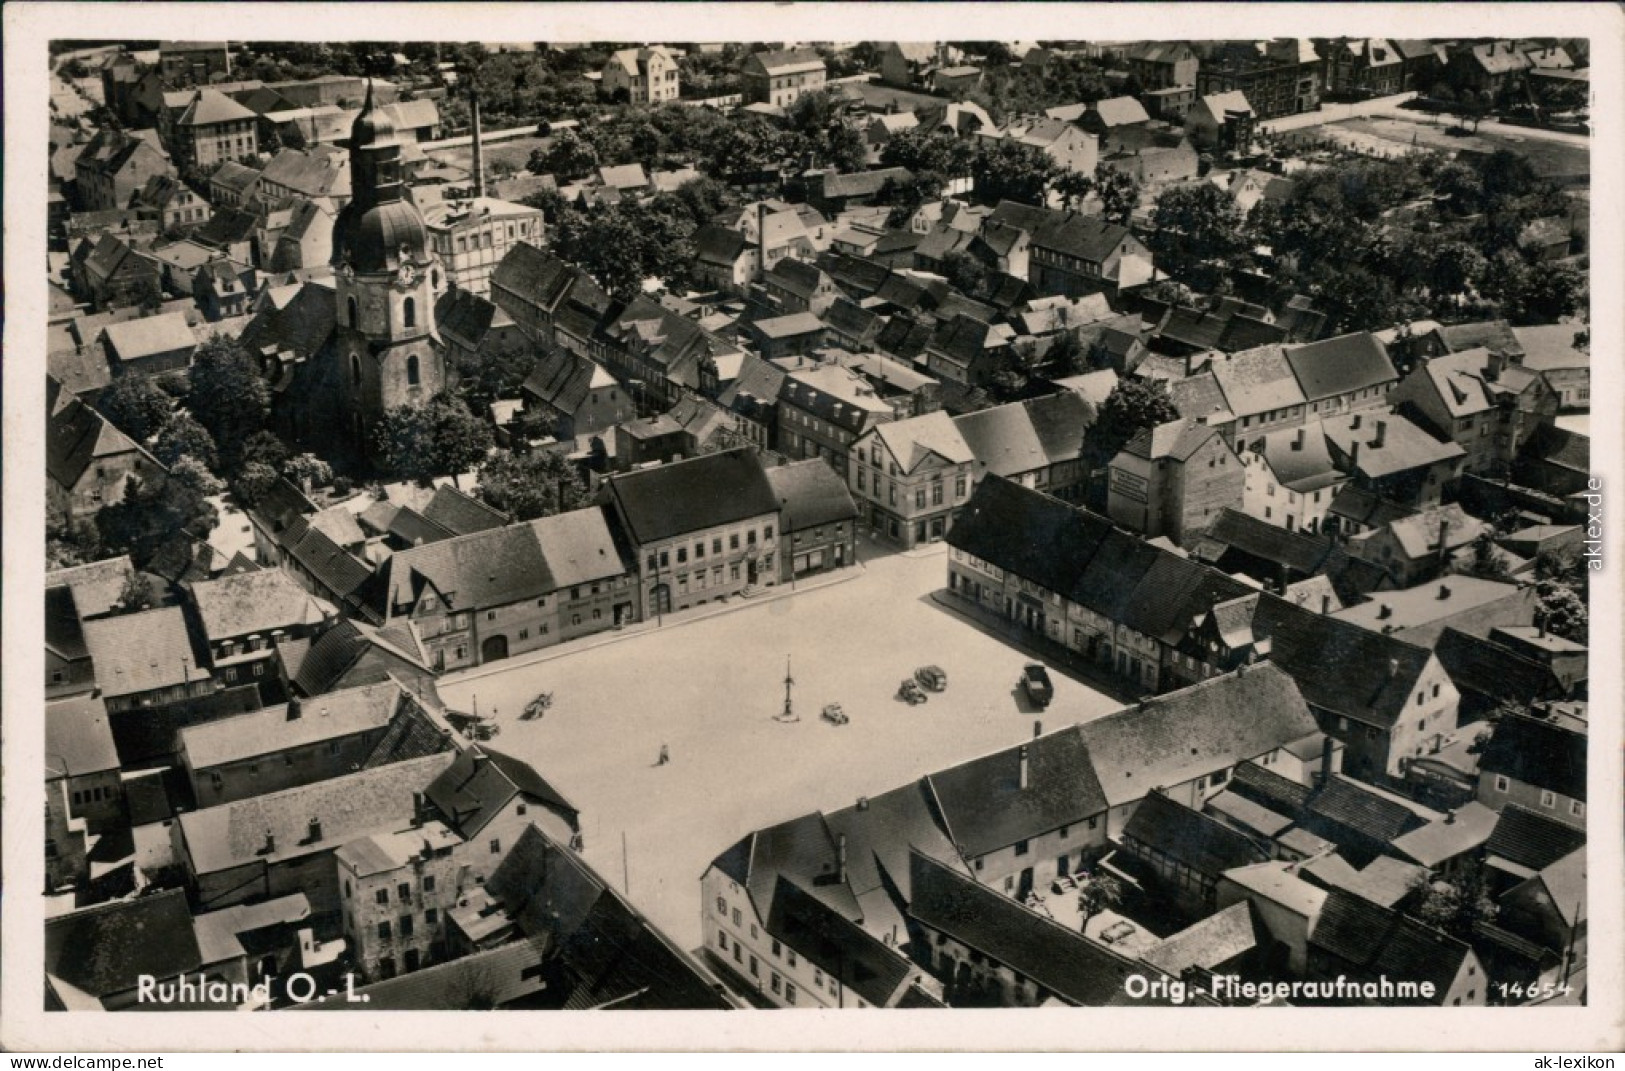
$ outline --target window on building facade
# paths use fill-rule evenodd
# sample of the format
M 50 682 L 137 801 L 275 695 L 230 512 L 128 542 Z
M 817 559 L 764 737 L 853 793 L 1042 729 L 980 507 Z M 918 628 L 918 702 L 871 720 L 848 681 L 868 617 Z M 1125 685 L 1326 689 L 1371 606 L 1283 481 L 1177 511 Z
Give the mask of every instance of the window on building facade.
M 379 888 L 375 894 L 375 900 L 377 904 L 383 905 L 387 905 L 388 901 L 388 890 L 385 888 Z
M 377 923 L 377 934 L 380 939 L 390 939 L 392 935 L 391 926 L 391 921 L 385 920 Z

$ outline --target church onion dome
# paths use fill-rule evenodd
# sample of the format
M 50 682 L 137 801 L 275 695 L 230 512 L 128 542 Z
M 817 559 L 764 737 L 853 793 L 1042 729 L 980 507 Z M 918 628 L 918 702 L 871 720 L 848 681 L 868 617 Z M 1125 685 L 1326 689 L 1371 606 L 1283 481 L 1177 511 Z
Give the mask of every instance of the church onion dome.
M 358 147 L 392 144 L 397 142 L 395 126 L 387 112 L 375 107 L 373 99 L 373 86 L 370 78 L 367 82 L 366 94 L 362 108 L 351 126 L 350 145 Z
M 418 210 L 410 200 L 395 200 L 372 205 L 353 202 L 342 210 L 334 230 L 334 263 L 364 274 L 397 271 L 405 262 L 421 267 L 428 262 L 428 244 L 426 227 Z

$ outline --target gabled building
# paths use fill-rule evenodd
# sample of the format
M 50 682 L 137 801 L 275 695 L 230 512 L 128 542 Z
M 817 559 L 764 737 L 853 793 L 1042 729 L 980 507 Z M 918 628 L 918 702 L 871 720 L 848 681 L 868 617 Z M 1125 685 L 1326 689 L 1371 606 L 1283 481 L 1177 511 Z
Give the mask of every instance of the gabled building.
M 599 433 L 636 417 L 634 398 L 608 371 L 591 360 L 569 351 L 560 349 L 539 357 L 532 372 L 520 387 L 528 409 L 551 417 L 554 436 L 562 441 Z
M 435 672 L 483 664 L 604 630 L 636 619 L 638 603 L 629 572 L 601 508 L 589 507 L 527 522 L 493 528 L 394 552 L 366 587 L 367 604 L 383 624 L 411 623 Z
M 451 746 L 440 723 L 399 682 L 390 680 L 307 698 L 294 697 L 286 703 L 183 727 L 177 734 L 180 767 L 198 807 L 216 806 L 342 776 L 351 772 L 448 750 Z
M 541 209 L 488 196 L 476 196 L 471 198 L 442 201 L 425 215 L 431 243 L 445 272 L 446 284 L 488 298 L 491 294 L 491 278 L 497 267 L 516 244 L 541 246 L 545 239 L 545 223 Z
M 1138 432 L 1108 466 L 1108 514 L 1113 521 L 1150 539 L 1165 535 L 1180 545 L 1198 530 L 1208 526 L 1221 510 L 1242 504 L 1247 476 L 1246 468 L 1218 430 L 1203 423 L 1183 419 Z
M 1068 213 L 1034 232 L 1031 243 L 1029 278 L 1039 295 L 1063 294 L 1073 299 L 1089 293 L 1129 288 L 1150 280 L 1154 276 L 1153 258 L 1149 249 L 1126 228 L 1100 219 Z
M 758 265 L 759 248 L 741 231 L 714 224 L 707 224 L 694 233 L 693 240 L 695 251 L 695 272 L 699 279 L 712 289 L 742 296 L 759 273 Z
M 200 658 L 181 608 L 174 606 L 86 621 L 83 625 L 84 641 L 95 669 L 98 688 L 109 713 L 139 712 L 146 708 L 163 707 L 218 690 L 205 661 Z
M 74 192 L 81 210 L 126 210 L 155 177 L 175 181 L 176 170 L 168 155 L 152 140 L 115 128 L 108 128 L 98 132 L 80 151 L 74 161 Z
M 123 783 L 120 776 L 120 762 L 104 702 L 96 696 L 80 696 L 45 704 L 44 714 L 45 777 L 48 786 L 58 785 L 66 804 L 65 815 L 80 835 L 97 834 L 126 827 Z M 63 838 L 62 850 L 69 851 L 69 838 Z
M 1394 45 L 1385 39 L 1353 39 L 1343 38 L 1321 45 L 1326 74 L 1326 89 L 1329 94 L 1352 99 L 1387 96 L 1402 92 L 1404 80 L 1404 57 Z
M 602 69 L 601 90 L 613 100 L 625 91 L 627 103 L 648 105 L 677 100 L 680 92 L 680 65 L 677 57 L 667 46 L 656 46 L 622 49 L 612 53 Z
M 778 448 L 789 457 L 824 459 L 844 483 L 849 469 L 849 456 L 854 444 L 877 425 L 896 419 L 892 406 L 881 399 L 865 377 L 837 363 L 819 363 L 811 367 L 788 369 L 778 399 Z
M 1438 505 L 1446 486 L 1461 475 L 1470 456 L 1461 445 L 1447 439 L 1442 441 L 1400 413 L 1378 410 L 1324 420 L 1321 426 L 1336 466 L 1349 476 L 1354 486 L 1382 500 L 1409 508 L 1423 509 Z
M 319 602 L 280 569 L 261 569 L 192 584 L 191 596 L 213 671 L 228 687 L 251 683 L 272 691 L 279 678 L 274 658 L 280 642 L 313 638 L 337 614 L 333 607 Z
M 1203 59 L 1196 76 L 1197 95 L 1204 98 L 1216 94 L 1242 93 L 1256 111 L 1256 118 L 1265 119 L 1319 110 L 1324 77 L 1322 60 L 1313 43 L 1306 39 L 1282 38 L 1268 41 L 1236 41 L 1222 43 Z
M 212 213 L 209 203 L 189 186 L 169 174 L 155 174 L 136 192 L 129 205 L 140 215 L 146 215 L 156 220 L 162 233 L 206 222 Z
M 853 445 L 847 484 L 871 533 L 906 547 L 943 538 L 957 509 L 969 499 L 975 464 L 974 456 L 954 420 L 941 410 L 925 415 L 876 426 Z
M 195 168 L 206 170 L 222 162 L 250 160 L 258 155 L 257 115 L 215 88 L 200 88 L 192 92 L 190 101 L 174 121 L 172 148 L 176 155 Z
M 1482 1006 L 1488 1002 L 1490 981 L 1479 958 L 1468 945 L 1410 917 L 1382 907 L 1352 893 L 1333 888 L 1327 895 L 1309 938 L 1308 973 L 1311 978 L 1328 980 L 1342 977 L 1374 988 L 1375 996 L 1354 996 L 1356 1003 L 1386 1006 Z
M 826 84 L 827 70 L 822 57 L 811 48 L 755 52 L 746 58 L 741 67 L 745 102 L 787 107 L 802 94 L 820 89 Z
M 780 575 L 778 529 L 781 507 L 756 451 L 746 446 L 613 476 L 607 482 L 604 507 L 629 547 L 644 616 L 669 612 L 754 591 L 759 586 L 775 586 Z
M 1265 851 L 1249 836 L 1213 818 L 1153 791 L 1142 800 L 1121 832 L 1122 849 L 1136 872 L 1143 874 L 1147 892 L 1193 920 L 1206 917 L 1218 910 L 1218 885 L 1227 870 L 1259 864 L 1268 860 Z
M 1124 56 L 1130 72 L 1146 90 L 1151 91 L 1184 86 L 1194 86 L 1200 61 L 1196 53 L 1186 41 L 1151 41 L 1135 43 L 1127 49 Z
M 940 324 L 925 347 L 922 360 L 925 370 L 939 379 L 968 387 L 985 386 L 996 371 L 1002 369 L 1010 355 L 1014 334 L 1007 325 L 996 326 L 967 314 L 962 313 Z
M 199 907 L 214 909 L 302 892 L 311 904 L 311 926 L 318 938 L 331 939 L 343 934 L 345 909 L 341 877 L 334 855 L 350 843 L 372 835 L 393 833 L 409 827 L 420 810 L 416 801 L 457 758 L 455 751 L 444 751 L 181 814 L 173 827 L 175 848 Z
M 1587 795 L 1587 723 L 1583 720 L 1552 711 L 1549 707 L 1537 707 L 1524 714 L 1507 714 L 1495 721 L 1491 736 L 1480 753 L 1477 801 L 1500 812 L 1511 803 L 1543 817 L 1584 830 Z
M 1278 430 L 1242 440 L 1241 457 L 1246 476 L 1241 505 L 1243 513 L 1282 527 L 1289 531 L 1320 532 L 1339 491 L 1349 478 L 1334 464 L 1325 434 L 1318 421 L 1295 428 Z
M 1460 506 L 1453 504 L 1433 507 L 1348 538 L 1345 543 L 1348 553 L 1383 569 L 1397 588 L 1409 588 L 1442 576 L 1460 554 L 1467 552 L 1476 539 L 1492 530 L 1492 526 L 1465 513 Z
M 205 956 L 184 889 L 168 889 L 152 895 L 93 906 L 47 919 L 44 930 L 46 1009 L 62 1011 L 116 1011 L 140 1009 L 144 986 L 151 986 L 153 994 L 174 991 L 177 982 L 187 981 L 200 996 L 194 1001 L 183 999 L 165 1006 L 179 1009 L 222 1010 L 237 1006 L 229 1002 L 209 1002 L 207 988 L 196 985 L 201 975 L 206 981 L 247 986 L 246 963 L 240 949 L 227 959 L 210 962 Z
M 1200 87 L 1185 116 L 1185 128 L 1196 147 L 1204 151 L 1245 151 L 1250 147 L 1254 122 L 1260 117 L 1242 90 L 1215 91 Z
M 119 306 L 134 306 L 160 299 L 162 295 L 162 266 L 151 253 L 111 233 L 104 233 L 93 243 L 85 242 L 76 250 L 72 268 L 76 290 L 98 310 Z
M 1462 448 L 1464 471 L 1475 473 L 1503 472 L 1540 428 L 1552 424 L 1558 407 L 1558 398 L 1542 373 L 1523 367 L 1521 351 L 1512 355 L 1480 346 L 1435 357 L 1423 361 L 1393 390 L 1390 401 L 1404 412 L 1413 413 L 1433 434 Z
M 75 518 L 88 518 L 105 506 L 123 501 L 129 479 L 144 481 L 164 478 L 165 470 L 147 450 L 122 433 L 93 408 L 71 396 L 48 416 L 46 430 L 46 473 L 52 489 L 65 495 L 67 512 Z

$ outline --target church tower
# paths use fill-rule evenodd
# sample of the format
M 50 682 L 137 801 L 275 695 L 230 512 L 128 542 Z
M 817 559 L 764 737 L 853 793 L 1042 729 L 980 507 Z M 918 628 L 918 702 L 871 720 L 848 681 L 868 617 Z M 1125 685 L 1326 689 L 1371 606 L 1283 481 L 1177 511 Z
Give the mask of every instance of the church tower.
M 402 405 L 422 405 L 449 386 L 445 349 L 435 328 L 434 301 L 443 288 L 443 270 L 431 249 L 424 220 L 407 192 L 403 176 L 402 145 L 387 114 L 375 108 L 370 80 L 365 103 L 351 128 L 350 147 L 352 199 L 335 220 L 333 247 L 340 393 L 352 438 L 364 453 L 373 453 L 371 435 L 384 411 Z

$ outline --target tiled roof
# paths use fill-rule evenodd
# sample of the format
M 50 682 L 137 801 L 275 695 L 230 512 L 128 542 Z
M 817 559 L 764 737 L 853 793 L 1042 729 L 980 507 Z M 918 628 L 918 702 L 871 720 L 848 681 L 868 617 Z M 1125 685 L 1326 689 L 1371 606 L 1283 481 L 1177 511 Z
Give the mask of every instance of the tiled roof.
M 319 529 L 305 522 L 305 530 L 301 536 L 286 547 L 289 556 L 312 575 L 318 582 L 342 600 L 352 594 L 373 575 L 369 567 Z
M 968 872 L 966 863 L 942 826 L 930 779 L 924 778 L 825 815 L 826 826 L 832 836 L 846 838 L 848 849 L 847 883 L 863 915 L 863 923 L 870 933 L 884 937 L 895 924 L 901 933 L 904 923 L 892 890 L 904 905 L 911 897 L 909 853 L 915 849 L 945 864 Z
M 1149 428 L 1143 428 L 1122 448 L 1129 454 L 1150 460 L 1173 459 L 1183 462 L 1188 460 L 1212 438 L 1220 434 L 1216 428 L 1186 419 L 1181 419 Z
M 888 946 L 781 874 L 778 878 L 766 919 L 767 931 L 803 955 L 811 963 L 874 1007 L 888 1007 L 917 969 L 900 951 Z
M 1286 359 L 1296 376 L 1306 398 L 1315 401 L 1396 382 L 1398 376 L 1382 344 L 1368 332 L 1356 332 L 1317 342 L 1284 348 Z
M 792 49 L 763 51 L 752 53 L 746 60 L 746 66 L 758 66 L 768 74 L 776 76 L 825 70 L 825 64 L 819 53 L 811 49 Z
M 1489 839 L 1499 819 L 1497 812 L 1474 800 L 1453 810 L 1446 820 L 1435 821 L 1395 838 L 1391 848 L 1402 857 L 1428 868 L 1434 868 L 1456 857 L 1478 849 Z
M 610 478 L 611 496 L 635 543 L 645 545 L 694 531 L 777 513 L 777 503 L 758 456 L 748 449 L 735 449 Z
M 1501 812 L 1500 818 L 1485 845 L 1487 855 L 1497 856 L 1533 871 L 1541 870 L 1586 844 L 1586 830 L 1568 826 L 1510 802 Z
M 1080 1006 L 1103 1006 L 1119 995 L 1132 963 L 1083 936 L 930 858 L 916 852 L 911 854 L 913 896 L 908 913 L 924 926 L 943 933 L 1029 979 L 1069 1004 Z
M 559 588 L 603 580 L 620 575 L 628 571 L 615 542 L 604 509 L 598 506 L 590 506 L 529 522 L 554 583 Z
M 696 231 L 692 239 L 698 262 L 725 267 L 731 269 L 742 254 L 751 248 L 751 243 L 742 232 L 713 224 L 707 224 Z
M 319 624 L 324 618 L 321 606 L 285 573 L 275 569 L 263 569 L 193 584 L 192 593 L 205 634 L 211 640 L 244 636 L 253 633 Z
M 182 728 L 178 737 L 193 770 L 200 770 L 379 729 L 393 718 L 404 694 L 398 683 L 390 682 L 348 689 Z
M 1313 925 L 1327 897 L 1326 891 L 1303 880 L 1286 861 L 1270 861 L 1229 870 L 1224 877 L 1255 897 L 1283 907 L 1307 919 Z
M 852 521 L 857 515 L 857 510 L 843 480 L 821 459 L 812 458 L 769 469 L 767 475 L 774 494 L 784 505 L 784 524 L 787 531 L 797 531 L 832 523 Z
M 614 383 L 613 377 L 599 365 L 571 351 L 560 348 L 540 357 L 522 386 L 524 391 L 563 413 L 572 414 L 578 411 L 588 398 L 589 392 L 593 387 L 608 387 Z
M 1269 660 L 1293 676 L 1304 697 L 1311 705 L 1373 726 L 1386 727 L 1403 715 L 1415 681 L 1429 664 L 1430 652 L 1407 642 L 1328 617 L 1266 594 L 1260 596 L 1253 627 L 1255 636 L 1270 638 Z
M 194 659 L 193 647 L 182 610 L 178 606 L 85 621 L 82 627 L 86 646 L 95 668 L 97 682 L 104 696 L 114 698 L 167 688 L 206 679 L 209 674 Z
M 1239 672 L 1209 679 L 1199 684 L 1159 696 L 1079 727 L 1109 803 L 1114 806 L 1143 797 L 1156 787 L 1171 788 L 1192 779 L 1254 759 L 1317 730 L 1297 685 L 1287 674 L 1266 662 Z
M 1034 233 L 1032 240 L 1033 247 L 1080 259 L 1088 263 L 1101 264 L 1132 235 L 1127 227 L 1107 222 L 1101 218 L 1069 214 L 1061 218 L 1052 217 Z
M 147 896 L 106 903 L 45 920 L 45 973 L 49 979 L 59 980 L 92 997 L 99 998 L 135 990 L 143 977 L 164 980 L 195 971 L 204 966 L 185 891 L 173 888 Z
M 104 330 L 104 336 L 115 360 L 128 361 L 176 350 L 191 350 L 196 346 L 196 340 L 185 317 L 177 313 L 168 313 L 109 325 Z
M 503 526 L 508 521 L 505 515 L 449 485 L 442 485 L 436 489 L 434 495 L 422 511 L 424 517 L 455 535 L 466 535 Z
M 362 835 L 389 830 L 410 820 L 414 793 L 421 792 L 454 761 L 454 753 L 447 752 L 359 771 L 306 785 L 183 814 L 178 819 L 193 871 L 201 876 L 258 862 L 271 863 L 337 848 Z M 321 840 L 310 840 L 312 818 L 320 823 Z
M 309 697 L 330 692 L 341 682 L 352 686 L 385 680 L 392 669 L 411 676 L 411 671 L 428 672 L 421 656 L 388 643 L 375 628 L 349 619 L 338 623 L 308 645 L 296 665 L 291 664 L 290 651 L 295 645 L 279 645 L 293 683 L 300 693 Z
M 1444 550 L 1451 550 L 1469 545 L 1481 534 L 1492 529 L 1491 525 L 1470 516 L 1454 502 L 1390 522 L 1387 527 L 1404 553 L 1415 561 Z M 1445 529 L 1441 548 L 1441 525 Z
M 1560 726 L 1542 717 L 1509 714 L 1498 720 L 1490 740 L 1480 752 L 1480 776 L 1500 775 L 1582 801 L 1587 799 L 1587 735 Z
M 1294 823 L 1294 819 L 1271 809 L 1231 790 L 1227 789 L 1208 798 L 1203 805 L 1204 812 L 1215 816 L 1230 825 L 1263 838 L 1274 839 L 1290 828 Z
M 1235 111 L 1253 114 L 1253 110 L 1244 93 L 1238 90 L 1204 96 L 1199 99 L 1198 104 L 1205 107 L 1214 118 L 1222 122 L 1227 111 Z
M 879 425 L 874 429 L 903 472 L 912 473 L 920 462 L 933 454 L 952 464 L 964 463 L 973 459 L 973 455 L 956 422 L 945 412 L 939 410 L 925 415 Z
M 935 773 L 927 778 L 942 811 L 950 835 L 966 858 L 984 855 L 1068 825 L 1076 825 L 1106 810 L 1107 802 L 1099 787 L 1089 751 L 1076 729 L 1068 729 Z M 1028 772 L 1026 787 L 1022 787 L 1019 773 L 1025 752 Z
M 1012 477 L 1077 459 L 1081 449 L 1084 432 L 1092 421 L 1092 412 L 1082 396 L 1068 391 L 984 410 L 954 418 L 954 423 L 977 461 L 989 472 L 1001 476 Z
M 1236 766 L 1227 790 L 1250 799 L 1284 815 L 1297 816 L 1305 807 L 1312 792 L 1310 787 L 1285 777 L 1248 760 Z
M 1112 527 L 1103 518 L 1081 511 L 1057 499 L 1027 489 L 996 476 L 989 476 L 979 482 L 948 536 L 949 545 L 992 563 L 1049 591 L 1072 594 L 1085 567 Z
M 1434 645 L 1434 653 L 1457 689 L 1462 692 L 1525 704 L 1562 695 L 1563 688 L 1551 668 L 1497 642 L 1470 634 L 1454 628 L 1445 628 Z
M 90 774 L 119 769 L 119 760 L 104 703 L 100 697 L 86 696 L 47 703 L 45 707 L 45 756 L 47 777 L 80 777 Z
M 80 618 L 89 618 L 105 615 L 117 606 L 121 598 L 124 587 L 136 572 L 127 554 L 116 557 L 48 572 L 45 578 L 46 588 L 62 586 L 72 590 L 74 604 Z
M 427 797 L 465 839 L 473 839 L 518 795 L 533 798 L 559 812 L 573 823 L 577 810 L 526 763 L 488 747 L 476 746 L 461 752 L 426 789 Z
M 237 121 L 252 121 L 256 115 L 216 89 L 201 88 L 196 91 L 191 103 L 176 122 L 176 126 L 185 127 L 204 126 Z
M 1225 870 L 1266 861 L 1269 854 L 1250 838 L 1227 825 L 1170 799 L 1162 793 L 1152 792 L 1140 802 L 1122 832 L 1123 840 L 1143 845 L 1200 874 L 1215 878 Z
M 1374 842 L 1385 844 L 1427 823 L 1412 810 L 1367 789 L 1359 783 L 1340 775 L 1335 775 L 1309 801 L 1307 812 L 1315 818 L 1331 823 L 1333 827 L 1350 830 Z M 1322 827 L 1321 832 L 1333 836 Z
M 1189 968 L 1213 970 L 1269 943 L 1268 931 L 1262 926 L 1250 901 L 1239 901 L 1168 937 L 1141 956 L 1146 962 L 1174 978 L 1182 978 Z
M 269 161 L 261 172 L 262 184 L 268 183 L 287 188 L 296 194 L 309 198 L 317 198 L 334 196 L 347 197 L 350 193 L 349 157 L 345 154 L 314 151 L 308 152 L 284 147 Z
M 1281 346 L 1272 344 L 1238 352 L 1211 363 L 1212 371 L 1224 395 L 1227 406 L 1237 417 L 1256 415 L 1305 404 L 1306 399 Z
M 379 608 L 389 617 L 415 601 L 427 584 L 451 610 L 467 611 L 513 603 L 549 593 L 557 589 L 531 525 L 518 524 L 436 541 L 395 552 L 379 573 L 386 581 L 380 586 L 385 602 Z

